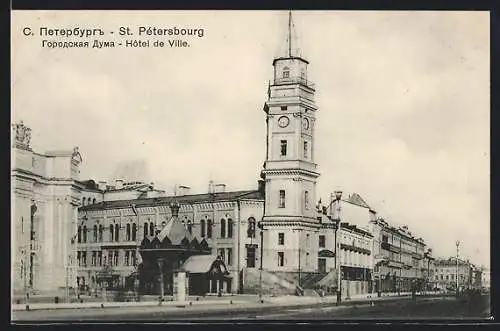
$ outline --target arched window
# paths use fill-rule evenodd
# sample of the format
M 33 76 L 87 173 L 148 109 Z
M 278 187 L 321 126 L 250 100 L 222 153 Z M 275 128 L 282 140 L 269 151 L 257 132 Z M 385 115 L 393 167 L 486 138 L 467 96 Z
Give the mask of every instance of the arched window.
M 112 223 L 110 226 L 110 241 L 114 241 L 114 226 Z
M 148 233 L 148 223 L 144 223 L 143 236 L 146 237 Z
M 98 240 L 98 229 L 97 225 L 94 225 L 93 228 L 93 238 L 94 242 L 97 242 Z
M 192 234 L 192 231 L 193 225 L 191 220 L 188 220 L 187 223 L 187 229 L 190 234 Z
M 207 238 L 212 238 L 212 220 L 208 219 L 207 222 Z
M 220 234 L 221 238 L 225 238 L 226 236 L 226 223 L 225 219 L 221 219 L 220 225 L 221 224 L 220 230 Z
M 202 219 L 200 221 L 200 235 L 203 239 L 205 236 L 205 221 L 206 220 Z
M 86 199 L 84 196 L 82 199 L 82 206 L 85 206 Z
M 129 223 L 127 223 L 126 226 L 126 241 L 130 241 L 131 237 L 131 227 Z
M 137 225 L 134 223 L 133 222 L 132 229 L 132 241 L 136 241 L 137 239 Z
M 288 67 L 284 67 L 283 70 L 282 74 L 282 78 L 289 78 L 290 74 L 290 69 Z
M 83 226 L 83 239 L 82 237 L 84 244 L 87 240 L 87 227 L 85 226 Z
M 77 242 L 80 243 L 81 243 L 82 237 L 82 228 L 83 227 L 79 226 L 78 227 Z
M 248 224 L 247 233 L 248 238 L 255 238 L 256 226 L 256 222 L 254 218 L 252 217 L 251 216 L 248 220 Z
M 94 205 L 96 203 L 96 199 L 94 197 L 93 202 Z
M 103 240 L 103 225 L 99 225 L 99 241 L 102 242 Z
M 228 238 L 232 238 L 233 236 L 233 220 L 229 218 L 227 221 L 227 236 Z
M 149 231 L 150 229 L 150 234 L 148 235 L 153 236 L 154 236 L 154 226 L 153 222 L 150 222 L 149 227 L 150 227 Z
M 120 226 L 121 225 L 117 224 L 115 226 L 115 241 L 118 242 L 119 240 L 119 232 Z

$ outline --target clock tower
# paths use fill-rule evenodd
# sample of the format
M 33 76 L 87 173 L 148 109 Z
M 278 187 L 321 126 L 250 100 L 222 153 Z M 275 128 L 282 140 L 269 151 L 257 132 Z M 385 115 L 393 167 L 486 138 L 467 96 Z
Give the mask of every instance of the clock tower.
M 266 160 L 261 175 L 266 183 L 264 215 L 261 224 L 263 231 L 262 249 L 263 255 L 262 266 L 264 270 L 297 273 L 300 281 L 300 273 L 317 271 L 317 254 L 318 250 L 317 233 L 320 225 L 317 219 L 315 204 L 316 198 L 316 182 L 319 175 L 315 161 L 314 147 L 315 125 L 317 107 L 314 102 L 315 86 L 308 78 L 307 70 L 309 62 L 300 56 L 292 49 L 291 36 L 292 21 L 289 13 L 288 52 L 286 56 L 277 58 L 273 60 L 274 76 L 268 88 L 268 99 L 263 108 L 266 114 L 267 136 Z

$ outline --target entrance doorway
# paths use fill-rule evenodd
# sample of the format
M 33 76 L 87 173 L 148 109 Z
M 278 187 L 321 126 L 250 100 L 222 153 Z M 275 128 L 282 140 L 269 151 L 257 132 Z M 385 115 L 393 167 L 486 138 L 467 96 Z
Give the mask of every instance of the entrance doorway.
M 252 268 L 256 267 L 255 266 L 256 258 L 256 251 L 255 247 L 247 247 L 247 267 Z
M 320 273 L 326 273 L 326 259 L 324 258 L 319 258 L 318 261 L 318 269 Z

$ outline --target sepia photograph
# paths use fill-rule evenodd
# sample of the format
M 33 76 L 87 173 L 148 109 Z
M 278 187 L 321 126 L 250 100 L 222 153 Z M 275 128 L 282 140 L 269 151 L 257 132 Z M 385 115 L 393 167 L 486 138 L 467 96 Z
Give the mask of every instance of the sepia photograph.
M 426 320 L 493 321 L 490 304 L 490 16 L 489 11 L 384 11 L 228 10 L 222 11 L 12 10 L 11 23 L 11 324 L 123 322 L 191 323 L 277 321 L 418 321 Z

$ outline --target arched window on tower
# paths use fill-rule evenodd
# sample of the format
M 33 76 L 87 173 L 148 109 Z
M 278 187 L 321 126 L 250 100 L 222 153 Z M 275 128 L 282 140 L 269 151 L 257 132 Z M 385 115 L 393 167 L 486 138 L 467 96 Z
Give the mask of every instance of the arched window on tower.
M 154 236 L 154 226 L 153 222 L 150 222 L 149 227 L 151 228 L 149 229 L 150 231 L 149 235 L 152 236 Z
M 115 227 L 115 241 L 118 242 L 119 240 L 119 236 L 120 224 L 116 224 Z
M 96 203 L 96 199 L 94 197 L 92 203 L 95 204 Z
M 80 243 L 81 243 L 82 239 L 82 228 L 83 227 L 79 226 L 78 227 L 77 242 Z
M 205 236 L 205 221 L 206 220 L 202 219 L 200 221 L 200 235 L 203 239 Z
M 282 73 L 282 78 L 286 79 L 289 78 L 290 74 L 290 69 L 288 67 L 284 67 Z
M 207 221 L 207 238 L 212 238 L 212 221 L 213 220 L 209 219 Z
M 137 226 L 134 222 L 132 225 L 132 241 L 136 241 L 137 239 Z
M 98 229 L 97 225 L 94 225 L 93 228 L 93 238 L 94 242 L 97 242 L 98 240 Z
M 114 226 L 112 223 L 109 228 L 110 228 L 110 241 L 113 242 L 114 240 Z
M 220 230 L 220 234 L 221 238 L 225 238 L 226 236 L 226 223 L 225 219 L 222 218 L 220 222 L 221 225 Z
M 84 196 L 82 199 L 82 206 L 85 206 L 86 199 Z
M 99 225 L 99 242 L 102 242 L 103 240 L 103 225 Z
M 254 218 L 252 217 L 251 216 L 248 220 L 247 235 L 248 238 L 255 238 L 256 228 L 256 222 Z
M 131 227 L 129 223 L 127 223 L 126 226 L 126 241 L 130 241 L 131 237 Z
M 227 221 L 227 236 L 228 238 L 232 238 L 233 236 L 233 221 L 230 217 Z

